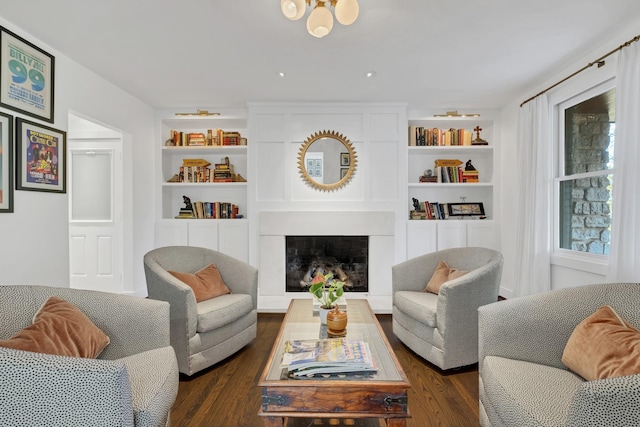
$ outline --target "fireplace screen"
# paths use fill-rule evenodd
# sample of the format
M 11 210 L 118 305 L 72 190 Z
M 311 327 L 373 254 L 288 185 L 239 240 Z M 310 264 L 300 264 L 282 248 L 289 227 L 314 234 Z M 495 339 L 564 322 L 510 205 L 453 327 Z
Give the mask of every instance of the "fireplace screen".
M 339 280 L 345 282 L 344 292 L 368 292 L 368 236 L 286 236 L 286 292 L 308 292 L 310 286 L 314 276 L 319 273 L 325 274 L 331 273 Z

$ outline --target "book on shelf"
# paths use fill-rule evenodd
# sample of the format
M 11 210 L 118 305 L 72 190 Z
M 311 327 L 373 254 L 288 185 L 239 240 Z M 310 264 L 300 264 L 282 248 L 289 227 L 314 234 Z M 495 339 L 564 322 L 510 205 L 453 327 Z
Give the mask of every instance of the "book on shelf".
M 228 202 L 207 202 L 197 201 L 193 203 L 193 218 L 200 219 L 234 219 L 239 217 L 239 209 L 238 205 Z
M 206 134 L 201 132 L 186 132 L 175 130 L 170 130 L 170 136 L 167 142 L 170 145 L 178 147 L 183 147 L 192 146 L 196 147 L 213 146 L 226 146 L 247 145 L 247 139 L 242 137 L 241 133 L 236 131 L 225 131 L 221 129 L 207 129 Z
M 359 340 L 352 340 L 345 338 L 328 338 L 326 339 L 300 340 L 290 340 L 285 343 L 282 361 L 280 367 L 284 369 L 294 378 L 312 377 L 316 375 L 339 373 L 376 372 L 377 367 L 372 357 L 369 343 Z
M 465 129 L 458 129 L 452 128 L 446 129 L 442 129 L 434 127 L 430 128 L 426 128 L 421 126 L 409 126 L 409 133 L 408 137 L 409 141 L 409 146 L 472 146 L 472 131 Z

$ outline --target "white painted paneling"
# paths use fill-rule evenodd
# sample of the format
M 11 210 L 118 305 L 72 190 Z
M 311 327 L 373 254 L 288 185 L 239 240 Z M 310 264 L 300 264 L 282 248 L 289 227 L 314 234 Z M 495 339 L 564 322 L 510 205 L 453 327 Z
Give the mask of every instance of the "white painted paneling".
M 265 256 L 260 256 L 259 273 L 259 296 L 283 296 L 285 289 L 285 265 L 286 261 L 285 250 L 285 236 L 260 236 L 260 253 Z M 289 301 L 280 301 L 281 305 L 287 306 Z M 276 307 L 280 309 L 283 307 Z
M 184 246 L 188 245 L 188 230 L 187 219 L 183 222 L 171 221 L 163 221 L 156 224 L 156 228 L 155 237 L 156 235 L 155 247 L 172 246 Z
M 219 246 L 218 241 L 218 224 L 213 220 L 197 220 L 188 222 L 188 237 L 187 241 L 189 246 L 193 246 L 206 248 L 214 250 L 218 250 Z
M 498 239 L 496 227 L 494 221 L 477 221 L 479 222 L 467 223 L 467 246 L 478 246 L 493 249 L 497 249 Z
M 440 221 L 438 224 L 437 243 L 438 250 L 460 247 L 467 247 L 467 231 L 466 224 L 462 222 L 452 221 Z
M 220 251 L 226 254 L 244 262 L 248 262 L 249 255 L 248 244 L 248 223 L 245 221 L 233 220 L 235 221 L 228 221 L 220 222 L 218 231 L 219 235 L 218 245 Z
M 370 116 L 370 137 L 371 141 L 380 141 L 399 140 L 399 135 L 400 127 L 398 114 L 394 113 L 372 113 Z M 403 123 L 402 127 L 404 128 L 406 124 Z
M 74 276 L 83 276 L 87 274 L 86 258 L 85 254 L 87 253 L 86 242 L 86 236 L 82 235 L 74 235 L 70 237 L 70 274 Z
M 103 236 L 97 236 L 97 276 L 113 276 L 114 273 L 113 268 L 113 255 L 114 257 L 113 239 L 111 235 L 107 235 Z
M 255 135 L 251 135 L 251 139 L 250 143 L 253 144 L 265 142 L 282 141 L 286 137 L 285 128 L 285 115 L 281 113 L 270 114 L 268 113 L 261 113 L 252 117 L 251 121 L 251 126 L 260 130 Z
M 398 200 L 398 175 L 394 166 L 398 164 L 398 154 L 397 141 L 392 142 L 372 142 L 369 154 L 369 165 L 371 188 L 371 195 L 372 201 L 384 201 L 393 202 Z
M 271 202 L 284 200 L 285 176 L 285 168 L 282 161 L 286 157 L 285 148 L 289 145 L 282 142 L 264 142 L 255 144 L 254 148 L 257 152 L 257 170 L 255 175 L 257 180 L 257 192 L 256 196 L 258 201 Z
M 415 220 L 407 222 L 407 259 L 409 259 L 422 255 L 433 252 L 437 250 L 437 221 L 423 221 Z

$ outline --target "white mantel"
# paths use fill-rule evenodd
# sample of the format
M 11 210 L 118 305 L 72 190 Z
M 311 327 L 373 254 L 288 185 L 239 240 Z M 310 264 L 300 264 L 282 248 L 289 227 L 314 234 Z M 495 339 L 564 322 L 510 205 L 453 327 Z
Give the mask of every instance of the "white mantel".
M 354 293 L 347 298 L 366 298 L 376 312 L 387 313 L 391 311 L 391 268 L 394 262 L 396 217 L 394 212 L 362 212 L 274 211 L 264 211 L 260 213 L 259 240 L 260 264 L 259 303 L 261 311 L 285 311 L 291 298 L 311 298 L 307 292 L 285 292 L 286 258 L 285 237 L 295 235 L 324 235 L 369 236 L 369 293 Z

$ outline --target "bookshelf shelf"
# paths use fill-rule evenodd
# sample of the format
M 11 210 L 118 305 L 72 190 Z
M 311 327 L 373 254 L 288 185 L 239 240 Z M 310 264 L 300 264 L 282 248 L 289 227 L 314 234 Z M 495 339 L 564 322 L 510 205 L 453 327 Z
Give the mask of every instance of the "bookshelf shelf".
M 197 188 L 212 187 L 224 188 L 237 187 L 246 187 L 248 183 L 244 182 L 211 182 L 189 183 L 181 182 L 175 183 L 171 182 L 167 182 L 162 184 L 163 187 L 172 188 L 188 188 L 193 187 Z

